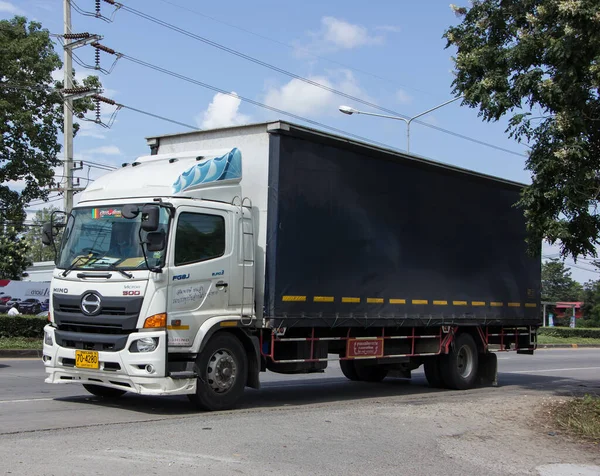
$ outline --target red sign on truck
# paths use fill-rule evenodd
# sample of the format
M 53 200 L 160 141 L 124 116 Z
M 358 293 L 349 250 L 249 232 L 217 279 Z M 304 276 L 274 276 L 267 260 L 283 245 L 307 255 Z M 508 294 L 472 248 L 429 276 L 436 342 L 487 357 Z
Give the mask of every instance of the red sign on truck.
M 346 356 L 350 358 L 383 357 L 384 351 L 384 345 L 383 338 L 372 338 L 368 339 L 349 339 L 347 342 L 347 351 Z

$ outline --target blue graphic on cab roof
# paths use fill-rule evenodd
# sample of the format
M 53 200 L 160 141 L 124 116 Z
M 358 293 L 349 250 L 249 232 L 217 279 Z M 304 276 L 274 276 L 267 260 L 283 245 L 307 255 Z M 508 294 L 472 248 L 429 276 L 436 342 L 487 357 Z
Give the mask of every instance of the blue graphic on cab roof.
M 181 192 L 193 186 L 214 182 L 230 180 L 241 179 L 242 173 L 241 153 L 238 148 L 233 148 L 230 152 L 220 157 L 217 157 L 195 165 L 181 174 L 172 186 L 172 190 L 174 194 Z

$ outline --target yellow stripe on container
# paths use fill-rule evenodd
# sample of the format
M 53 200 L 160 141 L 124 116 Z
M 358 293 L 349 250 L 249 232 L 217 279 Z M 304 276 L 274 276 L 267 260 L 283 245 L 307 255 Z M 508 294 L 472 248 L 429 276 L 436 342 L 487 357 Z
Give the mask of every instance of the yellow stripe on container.
M 466 306 L 468 305 L 467 301 L 453 301 L 453 305 L 458 306 Z
M 389 302 L 391 304 L 406 304 L 406 299 L 390 299 Z
M 367 303 L 374 304 L 382 304 L 384 303 L 384 299 L 382 298 L 367 298 Z
M 448 304 L 448 301 L 444 300 L 434 300 L 433 303 L 433 305 L 437 305 L 444 306 Z
M 485 302 L 477 301 L 473 301 L 472 304 L 472 306 L 478 307 L 482 307 L 486 305 L 486 303 Z
M 493 307 L 503 307 L 503 302 L 490 302 L 490 306 Z
M 428 304 L 428 300 L 412 300 L 412 304 L 417 305 L 426 305 Z
M 328 296 L 314 296 L 313 301 L 316 302 L 334 302 L 334 297 Z
M 282 299 L 282 301 L 287 302 L 304 302 L 307 300 L 306 296 L 283 296 Z
M 521 303 L 509 302 L 508 305 L 510 307 L 521 307 Z
M 526 302 L 525 307 L 530 308 L 536 308 L 537 306 L 537 304 L 535 303 L 527 303 Z
M 342 303 L 360 303 L 360 298 L 356 297 L 342 297 Z

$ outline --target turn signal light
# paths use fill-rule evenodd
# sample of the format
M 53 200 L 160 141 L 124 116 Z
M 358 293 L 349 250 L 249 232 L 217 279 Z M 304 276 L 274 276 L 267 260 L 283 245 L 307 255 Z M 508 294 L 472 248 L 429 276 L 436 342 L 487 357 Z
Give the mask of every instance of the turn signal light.
M 165 328 L 167 321 L 167 313 L 159 313 L 161 314 L 156 314 L 147 318 L 146 318 L 143 328 Z

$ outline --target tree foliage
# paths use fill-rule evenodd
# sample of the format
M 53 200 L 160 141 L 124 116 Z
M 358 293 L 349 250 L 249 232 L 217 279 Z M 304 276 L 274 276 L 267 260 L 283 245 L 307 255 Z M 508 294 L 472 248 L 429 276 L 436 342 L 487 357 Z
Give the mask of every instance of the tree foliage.
M 27 229 L 24 233 L 24 238 L 29 247 L 27 255 L 30 260 L 34 262 L 43 261 L 53 261 L 55 258 L 54 248 L 50 246 L 46 246 L 42 244 L 42 226 L 43 224 L 51 221 L 52 212 L 59 210 L 55 207 L 51 206 L 40 210 L 36 211 L 35 215 L 32 220 L 32 224 Z M 55 239 L 55 243 L 60 243 L 63 229 L 61 227 L 59 233 Z M 60 220 L 56 215 L 53 220 Z
M 542 300 L 553 302 L 575 302 L 581 299 L 583 292 L 583 288 L 581 284 L 571 278 L 571 272 L 562 261 L 550 260 L 542 264 Z
M 62 62 L 55 50 L 48 31 L 37 22 L 28 22 L 25 17 L 16 16 L 11 20 L 0 20 L 0 226 L 4 231 L 0 245 L 0 274 L 4 277 L 18 278 L 28 261 L 26 257 L 27 243 L 20 238 L 25 218 L 25 205 L 34 199 L 45 199 L 54 180 L 54 168 L 60 164 L 58 157 L 61 147 L 58 137 L 63 125 L 63 100 L 57 89 L 62 87 L 61 83 L 53 80 L 52 73 L 62 67 Z M 89 99 L 74 101 L 73 109 L 76 116 L 93 109 L 94 103 Z M 90 76 L 83 81 L 86 86 L 101 87 L 97 77 Z
M 447 47 L 456 47 L 454 93 L 464 95 L 463 103 L 479 110 L 479 115 L 486 121 L 496 121 L 505 115 L 509 116 L 508 134 L 520 141 L 526 141 L 531 147 L 526 166 L 532 173 L 532 184 L 524 190 L 520 203 L 526 215 L 532 248 L 538 248 L 542 239 L 560 244 L 562 256 L 595 255 L 595 246 L 600 243 L 600 217 L 597 209 L 600 196 L 600 8 L 597 0 L 474 0 L 469 8 L 452 7 L 463 22 L 446 30 Z

